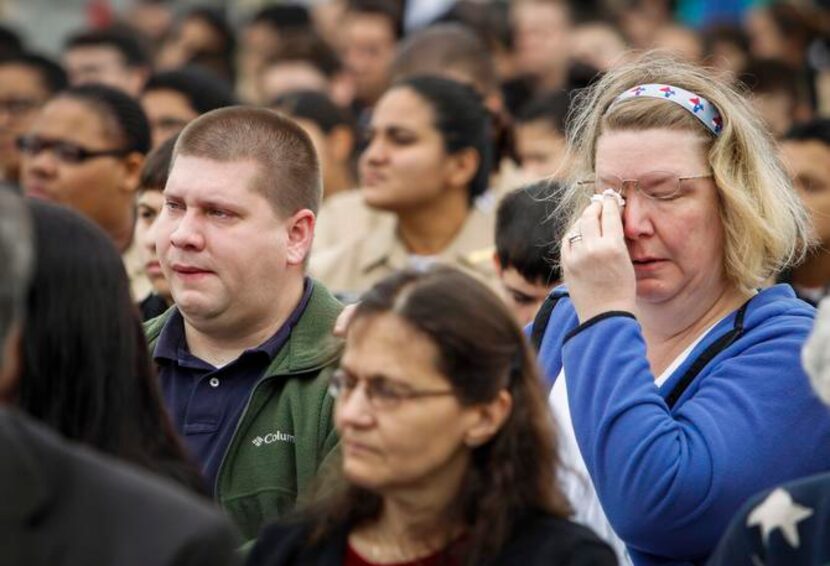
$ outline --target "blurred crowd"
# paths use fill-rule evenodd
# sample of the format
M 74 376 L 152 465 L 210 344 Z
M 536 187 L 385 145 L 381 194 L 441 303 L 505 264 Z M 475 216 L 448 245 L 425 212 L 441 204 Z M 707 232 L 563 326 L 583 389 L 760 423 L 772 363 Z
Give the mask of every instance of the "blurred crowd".
M 0 554 L 12 564 L 560 564 L 825 564 L 830 553 L 830 411 L 827 407 L 830 296 L 830 6 L 823 1 L 596 0 L 327 0 L 221 8 L 155 0 L 133 0 L 123 7 L 90 0 L 86 26 L 66 36 L 59 53 L 40 53 L 11 25 L 0 22 L 0 280 L 0 453 Z

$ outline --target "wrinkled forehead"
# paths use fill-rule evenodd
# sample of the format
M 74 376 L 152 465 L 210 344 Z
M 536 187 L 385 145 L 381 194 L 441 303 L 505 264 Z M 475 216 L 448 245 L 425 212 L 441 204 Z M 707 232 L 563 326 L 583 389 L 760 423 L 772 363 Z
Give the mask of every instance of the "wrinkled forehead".
M 606 173 L 628 178 L 633 178 L 649 171 L 662 171 L 674 173 L 680 176 L 706 174 L 709 170 L 706 139 L 694 132 L 665 128 L 650 128 L 648 129 L 613 129 L 603 132 L 597 140 L 595 154 L 595 169 L 598 174 Z
M 180 196 L 191 196 L 195 197 L 204 196 L 220 196 L 232 199 L 241 197 L 247 191 L 251 191 L 260 172 L 260 167 L 254 160 L 219 161 L 209 158 L 185 154 L 176 154 L 173 159 L 167 183 L 164 190 L 165 194 Z

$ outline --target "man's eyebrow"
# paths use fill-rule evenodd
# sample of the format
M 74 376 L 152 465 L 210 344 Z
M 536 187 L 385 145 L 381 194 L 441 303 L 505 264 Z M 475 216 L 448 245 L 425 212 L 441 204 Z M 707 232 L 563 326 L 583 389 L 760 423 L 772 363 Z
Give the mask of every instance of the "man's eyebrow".
M 507 284 L 504 284 L 505 288 L 510 292 L 520 296 L 524 298 L 531 299 L 537 298 L 533 295 L 526 293 Z
M 210 196 L 212 197 L 200 198 L 195 199 L 198 206 L 205 208 L 216 208 L 227 209 L 231 211 L 238 211 L 239 209 L 235 203 L 231 200 L 223 200 L 214 196 Z
M 232 211 L 239 211 L 239 208 L 231 198 L 224 198 L 219 194 L 211 194 L 213 195 L 199 196 L 192 199 L 196 206 L 204 208 L 221 208 L 228 209 Z M 180 200 L 185 200 L 186 196 L 182 194 L 174 188 L 171 189 L 169 185 L 161 192 L 165 197 Z

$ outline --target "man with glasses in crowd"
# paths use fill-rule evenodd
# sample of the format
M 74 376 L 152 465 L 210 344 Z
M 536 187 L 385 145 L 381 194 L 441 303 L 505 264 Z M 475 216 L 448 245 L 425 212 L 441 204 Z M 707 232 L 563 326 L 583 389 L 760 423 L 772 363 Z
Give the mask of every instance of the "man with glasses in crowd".
M 25 53 L 8 56 L 0 59 L 0 179 L 12 184 L 18 183 L 20 168 L 20 155 L 15 145 L 16 138 L 27 132 L 39 109 L 53 94 L 66 87 L 67 83 L 66 74 L 60 66 L 46 58 L 38 55 Z

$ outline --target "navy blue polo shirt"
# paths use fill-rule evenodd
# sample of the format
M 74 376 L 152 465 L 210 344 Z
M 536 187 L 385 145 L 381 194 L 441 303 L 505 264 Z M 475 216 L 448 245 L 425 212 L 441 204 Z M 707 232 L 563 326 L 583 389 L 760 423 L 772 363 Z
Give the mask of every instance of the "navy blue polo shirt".
M 200 465 L 208 487 L 213 490 L 220 465 L 254 386 L 277 355 L 307 306 L 313 287 L 313 282 L 306 278 L 302 298 L 284 324 L 271 337 L 258 347 L 246 350 L 235 360 L 222 367 L 217 368 L 191 354 L 186 343 L 183 318 L 176 308 L 162 329 L 157 341 L 154 353 L 166 407 L 176 429 L 183 437 L 191 455 Z

